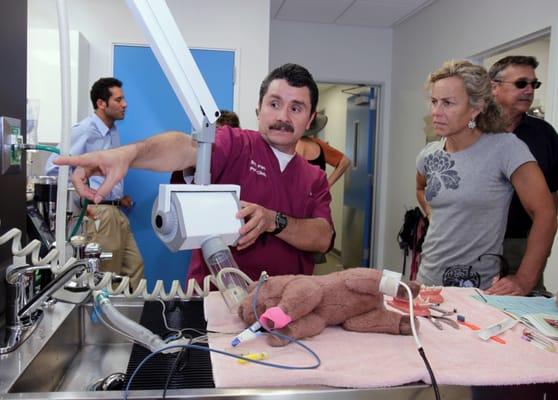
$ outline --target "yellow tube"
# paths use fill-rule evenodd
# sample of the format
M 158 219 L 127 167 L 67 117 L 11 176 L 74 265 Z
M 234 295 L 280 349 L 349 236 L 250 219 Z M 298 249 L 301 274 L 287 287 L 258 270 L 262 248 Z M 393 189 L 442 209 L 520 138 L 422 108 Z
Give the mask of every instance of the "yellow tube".
M 267 352 L 255 352 L 257 353 L 253 353 L 241 354 L 241 356 L 247 359 L 252 360 L 256 360 L 260 361 L 262 360 L 266 360 L 269 356 Z M 248 360 L 241 359 L 237 359 L 237 363 L 240 364 L 245 364 L 249 362 Z

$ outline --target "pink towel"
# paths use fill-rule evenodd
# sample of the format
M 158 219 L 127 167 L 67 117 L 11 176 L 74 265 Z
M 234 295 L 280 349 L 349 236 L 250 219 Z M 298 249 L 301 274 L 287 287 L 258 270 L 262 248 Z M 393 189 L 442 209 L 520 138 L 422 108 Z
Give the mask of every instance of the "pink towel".
M 239 365 L 235 359 L 211 352 L 214 380 L 217 388 L 317 385 L 352 388 L 366 388 L 396 386 L 419 381 L 430 382 L 429 375 L 417 350 L 412 336 L 348 332 L 339 327 L 329 327 L 317 336 L 303 341 L 321 357 L 322 365 L 316 370 L 284 370 L 253 364 Z M 500 336 L 508 343 L 504 345 L 491 341 L 482 341 L 474 331 L 462 326 L 458 331 L 443 323 L 444 330 L 440 331 L 424 318 L 419 318 L 420 323 L 419 336 L 439 384 L 458 385 L 500 385 L 554 382 L 558 381 L 558 353 L 550 353 L 542 350 L 521 339 L 522 326 L 518 325 Z M 209 339 L 210 347 L 238 354 L 266 351 L 269 355 L 268 362 L 299 366 L 306 366 L 315 363 L 314 359 L 302 348 L 293 344 L 280 348 L 274 348 L 267 345 L 263 336 L 233 348 L 230 344 L 233 334 L 210 334 Z M 442 307 L 446 309 L 456 308 L 468 321 L 482 328 L 507 318 L 502 312 L 469 297 L 475 293 L 472 289 L 444 288 L 443 293 L 445 300 Z M 213 293 L 204 301 L 208 330 L 231 333 L 242 331 L 245 327 L 239 318 L 229 312 L 219 293 Z

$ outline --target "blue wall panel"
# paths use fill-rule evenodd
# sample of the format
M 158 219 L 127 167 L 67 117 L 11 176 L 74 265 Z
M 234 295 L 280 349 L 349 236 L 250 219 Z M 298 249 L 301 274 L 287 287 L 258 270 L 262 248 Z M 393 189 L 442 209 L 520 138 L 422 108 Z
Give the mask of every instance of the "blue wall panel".
M 114 49 L 114 76 L 123 81 L 123 87 L 128 106 L 125 119 L 118 124 L 123 145 L 141 140 L 163 131 L 174 130 L 190 132 L 191 124 L 150 48 L 142 46 L 116 45 Z M 136 204 L 128 216 L 137 242 L 145 262 L 145 274 L 151 289 L 157 279 L 165 280 L 167 290 L 173 278 L 184 282 L 190 257 L 190 252 L 171 253 L 156 236 L 150 222 L 152 206 L 161 183 L 169 183 L 170 173 L 159 173 L 141 170 L 131 170 L 125 178 L 125 192 L 133 198 Z M 234 51 L 192 50 L 193 55 L 220 109 L 233 110 L 234 70 Z

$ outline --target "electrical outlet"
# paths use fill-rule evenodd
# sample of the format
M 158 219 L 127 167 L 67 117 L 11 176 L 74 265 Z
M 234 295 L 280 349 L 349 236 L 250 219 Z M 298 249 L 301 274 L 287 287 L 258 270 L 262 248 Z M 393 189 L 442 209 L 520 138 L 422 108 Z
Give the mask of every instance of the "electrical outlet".
M 21 165 L 23 142 L 23 136 L 21 130 L 21 120 L 8 117 L 0 117 L 0 145 L 1 149 L 0 156 L 1 174 L 15 174 L 21 172 Z

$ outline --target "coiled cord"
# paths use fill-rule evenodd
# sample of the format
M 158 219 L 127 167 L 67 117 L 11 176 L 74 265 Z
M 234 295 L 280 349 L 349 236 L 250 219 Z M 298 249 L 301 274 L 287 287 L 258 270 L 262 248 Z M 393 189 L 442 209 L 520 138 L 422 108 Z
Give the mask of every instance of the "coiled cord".
M 45 257 L 41 258 L 39 256 L 41 247 L 41 243 L 36 239 L 32 240 L 29 244 L 22 248 L 21 242 L 22 232 L 16 228 L 12 228 L 0 237 L 0 245 L 7 243 L 8 241 L 12 240 L 12 254 L 14 258 L 13 263 L 15 265 L 20 265 L 25 264 L 26 257 L 30 254 L 32 265 L 46 265 L 51 264 L 51 268 L 54 273 L 58 273 L 67 266 L 59 267 L 52 263 L 57 259 L 59 253 L 57 249 L 52 249 Z
M 158 298 L 168 301 L 177 297 L 183 300 L 187 300 L 194 297 L 205 297 L 209 294 L 212 284 L 220 289 L 226 287 L 223 283 L 223 275 L 229 273 L 236 273 L 249 284 L 254 283 L 245 273 L 235 268 L 224 268 L 215 276 L 209 275 L 205 277 L 201 287 L 194 278 L 189 280 L 184 291 L 180 281 L 174 280 L 168 293 L 165 290 L 164 281 L 157 280 L 152 291 L 148 293 L 146 280 L 142 279 L 136 288 L 132 291 L 129 277 L 123 277 L 120 283 L 114 289 L 112 280 L 117 276 L 110 272 L 105 272 L 99 282 L 95 284 L 95 275 L 90 273 L 83 274 L 72 281 L 87 285 L 91 290 L 101 290 L 106 288 L 110 295 L 123 295 L 128 298 L 142 297 L 146 300 L 154 300 Z M 49 265 L 52 272 L 56 275 L 63 271 L 77 260 L 72 257 L 62 266 L 55 264 L 59 253 L 57 249 L 53 249 L 43 258 L 39 257 L 41 243 L 35 239 L 22 249 L 21 244 L 22 233 L 18 228 L 13 228 L 0 237 L 0 245 L 12 240 L 12 253 L 14 257 L 12 268 L 25 265 L 27 256 L 31 255 L 31 265 Z
M 225 288 L 222 278 L 224 274 L 231 273 L 237 274 L 249 284 L 253 283 L 252 279 L 239 269 L 227 267 L 221 270 L 216 277 L 209 275 L 205 276 L 201 287 L 193 278 L 188 281 L 186 287 L 186 291 L 183 290 L 181 282 L 177 280 L 172 281 L 168 294 L 165 289 L 163 280 L 157 280 L 151 294 L 147 289 L 147 281 L 143 278 L 136 288 L 132 291 L 129 281 L 129 277 L 122 277 L 122 281 L 113 289 L 112 280 L 115 274 L 106 272 L 100 282 L 95 285 L 94 275 L 88 274 L 87 279 L 88 286 L 93 290 L 101 290 L 106 288 L 110 295 L 123 295 L 128 298 L 142 297 L 146 300 L 155 300 L 159 298 L 166 301 L 178 298 L 185 300 L 195 297 L 204 297 L 208 296 L 212 284 L 219 289 Z

